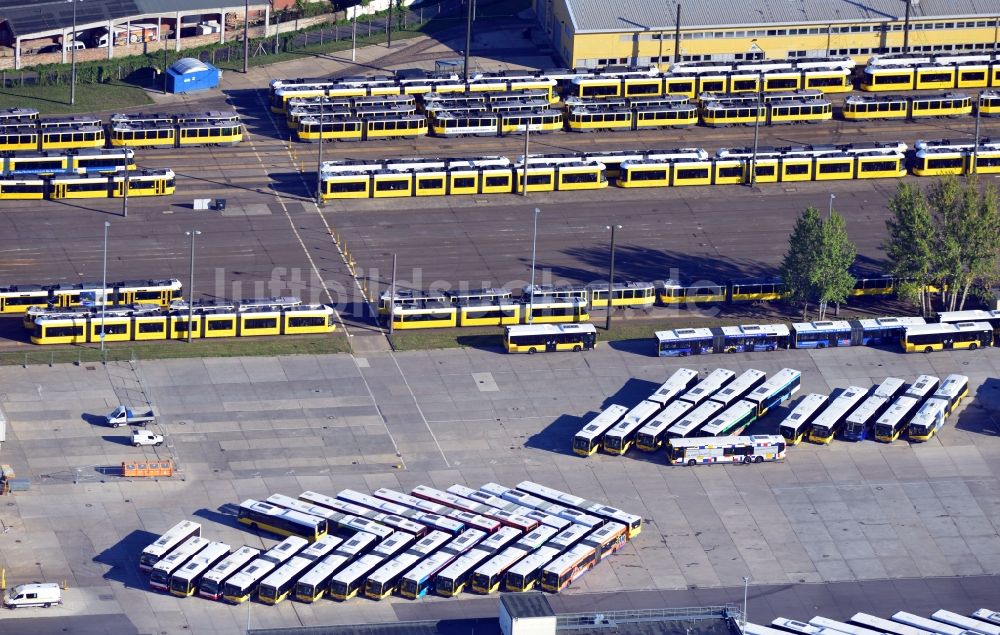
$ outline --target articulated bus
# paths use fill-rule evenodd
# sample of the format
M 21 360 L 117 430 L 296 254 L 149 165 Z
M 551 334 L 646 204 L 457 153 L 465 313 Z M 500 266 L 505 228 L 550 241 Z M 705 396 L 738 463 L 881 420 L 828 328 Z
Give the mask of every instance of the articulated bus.
M 458 520 L 464 523 L 466 526 L 480 530 L 488 534 L 493 534 L 506 525 L 499 521 L 482 515 L 466 511 L 454 510 L 448 513 L 448 517 Z
M 937 377 L 928 375 L 920 375 L 901 398 L 896 400 L 876 423 L 875 430 L 875 436 L 878 441 L 891 442 L 896 440 L 906 428 L 912 417 L 920 407 L 938 388 L 940 382 Z
M 416 599 L 427 594 L 432 587 L 435 576 L 451 562 L 455 559 L 456 555 L 443 551 L 431 555 L 419 563 L 401 578 L 399 585 L 399 590 L 401 595 L 410 599 Z
M 628 539 L 627 527 L 620 523 L 614 522 L 610 522 L 590 533 L 580 542 L 582 544 L 594 547 L 599 561 L 606 557 L 611 555 L 616 552 L 624 546 Z
M 593 546 L 580 544 L 558 557 L 543 568 L 541 576 L 541 585 L 544 590 L 552 593 L 556 593 L 566 588 L 597 564 L 597 553 Z
M 933 635 L 930 631 L 896 622 L 861 612 L 857 612 L 851 617 L 850 621 L 864 627 L 870 628 L 882 633 L 889 635 Z
M 573 437 L 573 452 L 582 456 L 590 456 L 595 453 L 602 443 L 606 432 L 618 423 L 628 411 L 627 407 L 616 404 L 612 404 L 603 410 Z
M 698 436 L 716 437 L 727 436 L 734 436 L 742 434 L 747 427 L 757 419 L 756 406 L 747 400 L 739 400 L 713 418 L 698 431 Z
M 539 581 L 543 569 L 557 557 L 561 552 L 558 548 L 543 546 L 517 563 L 507 571 L 504 581 L 504 589 L 509 592 L 523 592 L 531 590 Z
M 847 321 L 815 321 L 806 323 L 794 323 L 791 328 L 791 340 L 796 349 L 823 349 L 829 347 L 852 346 L 852 325 Z
M 327 520 L 328 531 L 333 529 L 336 524 L 341 520 L 346 512 L 345 510 L 336 510 L 324 505 L 305 500 L 301 497 L 297 499 L 281 494 L 272 494 L 267 498 L 265 502 L 270 505 L 295 511 L 300 513 L 323 518 Z
M 438 573 L 433 582 L 434 592 L 438 595 L 446 597 L 453 597 L 463 590 L 474 570 L 494 554 L 489 550 L 476 547 L 460 556 Z
M 530 552 L 515 546 L 507 548 L 477 568 L 471 576 L 472 590 L 482 594 L 489 594 L 498 590 L 506 573 L 510 568 L 529 554 Z
M 721 403 L 724 407 L 728 407 L 740 400 L 761 384 L 766 380 L 766 373 L 756 369 L 748 369 L 719 391 L 709 397 L 709 399 Z
M 722 404 L 716 401 L 705 401 L 688 412 L 676 423 L 667 428 L 664 437 L 664 442 L 668 444 L 670 440 L 677 438 L 682 438 L 694 435 L 696 430 L 706 423 L 713 417 L 723 409 Z
M 622 420 L 609 430 L 604 436 L 603 448 L 606 453 L 614 455 L 624 455 L 635 441 L 635 436 L 639 429 L 661 410 L 661 405 L 655 402 L 644 400 L 634 407 L 624 416 Z
M 189 520 L 185 520 L 180 522 L 166 532 L 155 541 L 142 550 L 139 561 L 139 568 L 143 571 L 150 571 L 157 562 L 187 540 L 201 535 L 201 524 Z
M 971 635 L 970 631 L 938 621 L 933 619 L 927 618 L 903 611 L 899 611 L 890 617 L 895 622 L 936 635 Z
M 985 622 L 949 611 L 945 610 L 936 610 L 930 617 L 935 620 L 982 635 L 1000 635 L 1000 626 Z
M 261 559 L 271 562 L 277 566 L 279 566 L 284 563 L 304 549 L 309 543 L 306 539 L 296 536 L 290 536 L 270 549 L 260 556 Z
M 171 575 L 169 582 L 170 593 L 179 597 L 189 597 L 195 593 L 204 575 L 211 569 L 230 554 L 230 546 L 220 542 L 210 542 L 204 549 L 185 564 L 182 568 Z
M 846 421 L 843 435 L 845 440 L 856 441 L 861 441 L 868 437 L 868 433 L 873 430 L 881 416 L 890 406 L 897 397 L 902 394 L 905 388 L 905 383 L 901 378 L 888 377 L 879 384 L 868 398 L 850 415 Z
M 368 554 L 353 562 L 346 568 L 336 573 L 330 581 L 329 590 L 330 597 L 336 600 L 345 601 L 354 597 L 364 586 L 369 574 L 382 564 L 386 560 L 381 556 L 373 554 Z
M 405 573 L 422 561 L 426 556 L 408 552 L 397 556 L 388 562 L 383 562 L 381 566 L 369 575 L 365 583 L 364 590 L 365 597 L 375 600 L 380 600 L 392 594 L 398 587 L 402 577 Z
M 295 598 L 306 603 L 312 603 L 319 599 L 327 592 L 330 581 L 335 573 L 340 570 L 351 561 L 351 557 L 339 554 L 333 554 L 323 559 L 307 572 L 299 578 L 295 585 Z
M 829 404 L 813 421 L 808 438 L 811 443 L 829 444 L 844 425 L 846 419 L 867 395 L 868 390 L 855 386 L 850 386 L 842 391 L 840 395 Z
M 920 408 L 911 420 L 908 430 L 908 438 L 912 441 L 926 441 L 933 437 L 943 426 L 946 420 L 954 411 L 961 400 L 968 392 L 968 380 L 967 376 L 954 374 L 948 376 L 941 384 L 940 388 Z
M 693 405 L 689 401 L 677 400 L 669 404 L 648 423 L 638 430 L 635 436 L 635 446 L 641 450 L 649 452 L 654 451 L 662 445 L 666 430 L 692 409 Z
M 706 378 L 702 380 L 693 388 L 682 394 L 678 399 L 687 401 L 697 406 L 707 399 L 716 392 L 732 382 L 736 375 L 734 371 L 719 368 L 713 371 Z
M 762 417 L 772 408 L 787 400 L 801 388 L 801 371 L 789 368 L 784 368 L 748 394 L 745 399 L 755 405 L 758 418 Z
M 539 498 L 563 505 L 567 505 L 587 514 L 590 514 L 608 522 L 615 522 L 623 524 L 627 529 L 629 539 L 633 538 L 641 532 L 642 526 L 642 518 L 637 515 L 625 512 L 617 508 L 587 500 L 564 492 L 529 481 L 522 481 L 516 486 L 518 490 Z
M 274 562 L 261 558 L 257 558 L 244 568 L 226 580 L 223 586 L 223 599 L 234 604 L 238 604 L 248 601 L 251 597 L 262 579 L 277 566 Z
M 372 493 L 376 497 L 421 511 L 442 516 L 447 515 L 452 509 L 451 507 L 419 498 L 393 490 L 386 488 L 380 488 Z
M 809 430 L 812 422 L 825 406 L 828 400 L 826 395 L 814 393 L 805 396 L 785 418 L 779 425 L 778 430 L 788 445 L 795 445 L 799 443 Z
M 561 531 L 572 525 L 570 521 L 539 510 L 523 507 L 524 515 L 529 518 L 539 521 L 542 525 L 549 526 Z
M 211 543 L 208 539 L 197 536 L 188 539 L 169 554 L 156 563 L 150 573 L 149 584 L 152 588 L 165 591 L 169 589 L 171 575 L 178 570 L 190 559 Z
M 246 565 L 258 557 L 261 552 L 257 549 L 245 545 L 231 554 L 203 575 L 199 583 L 198 592 L 199 597 L 215 600 L 222 598 L 223 594 L 224 583 Z
M 241 503 L 238 512 L 238 522 L 249 526 L 254 529 L 261 529 L 282 536 L 297 536 L 302 537 L 312 542 L 327 534 L 327 523 L 326 519 L 279 507 L 251 499 L 247 499 Z
M 915 325 L 905 328 L 901 341 L 901 346 L 905 352 L 922 352 L 929 353 L 933 351 L 959 349 L 974 350 L 989 347 L 993 342 L 993 327 L 987 322 L 959 322 L 955 323 Z
M 780 435 L 753 435 L 751 436 L 739 436 L 684 438 L 672 439 L 669 443 L 667 450 L 669 462 L 673 465 L 684 465 L 693 466 L 699 464 L 724 463 L 760 463 L 764 461 L 775 461 L 785 459 L 785 438 Z
M 659 403 L 662 408 L 666 406 L 683 393 L 691 389 L 698 381 L 699 373 L 694 370 L 686 368 L 680 368 L 672 374 L 670 378 L 648 397 L 647 400 Z
M 262 603 L 274 605 L 281 602 L 293 593 L 297 581 L 308 569 L 314 565 L 314 561 L 300 556 L 295 556 L 261 581 L 258 587 L 258 598 Z

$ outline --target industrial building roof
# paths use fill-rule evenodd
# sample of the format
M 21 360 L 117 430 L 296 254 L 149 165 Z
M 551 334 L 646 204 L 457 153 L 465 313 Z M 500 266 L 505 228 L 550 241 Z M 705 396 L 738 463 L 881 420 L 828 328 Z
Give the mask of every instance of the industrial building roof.
M 696 2 L 677 0 L 654 2 L 647 0 L 563 0 L 566 4 L 576 33 L 655 31 L 674 29 L 677 4 L 681 5 L 681 28 L 702 28 L 769 25 L 829 24 L 904 20 L 905 3 L 898 0 L 700 0 Z M 997 0 L 912 0 L 910 19 L 977 16 L 997 17 Z
M 73 2 L 65 0 L 45 0 L 28 3 L 24 0 L 0 0 L 0 20 L 5 21 L 14 36 L 29 37 L 36 34 L 72 28 L 74 4 L 76 9 L 76 25 L 80 26 L 122 19 L 134 16 L 164 14 L 203 10 L 207 12 L 224 8 L 243 8 L 243 3 L 238 0 L 80 0 Z M 250 3 L 250 7 L 261 7 L 270 4 L 269 0 L 255 0 Z

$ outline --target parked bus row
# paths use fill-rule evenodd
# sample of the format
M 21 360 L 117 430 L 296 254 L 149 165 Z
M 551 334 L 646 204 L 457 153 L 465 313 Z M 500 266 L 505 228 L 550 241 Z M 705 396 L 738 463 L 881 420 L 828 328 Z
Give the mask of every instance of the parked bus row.
M 526 480 L 511 489 L 491 482 L 478 490 L 456 484 L 443 491 L 419 485 L 408 494 L 383 488 L 370 495 L 345 489 L 333 497 L 307 491 L 297 498 L 274 494 L 265 501 L 246 500 L 238 508 L 237 521 L 254 529 L 286 537 L 265 553 L 246 547 L 231 554 L 229 546 L 200 537 L 200 524 L 187 521 L 178 524 L 142 551 L 139 568 L 150 573 L 150 586 L 183 597 L 194 595 L 240 603 L 254 598 L 271 605 L 292 597 L 311 603 L 325 596 L 342 601 L 359 595 L 378 600 L 397 592 L 413 600 L 432 592 L 449 598 L 466 589 L 487 595 L 501 589 L 521 591 L 539 588 L 558 593 L 641 531 L 641 517 Z
M 905 434 L 910 441 L 927 441 L 934 436 L 968 393 L 970 381 L 966 375 L 952 374 L 941 381 L 936 377 L 922 374 L 908 387 L 902 379 L 889 377 L 870 390 L 853 385 L 840 391 L 836 398 L 814 393 L 802 398 L 779 425 L 778 432 L 789 445 L 796 445 L 804 439 L 814 443 L 829 444 L 836 438 L 856 442 L 871 438 L 882 442 L 891 443 Z
M 769 627 L 746 622 L 742 627 L 744 635 L 856 635 L 1000 635 L 1000 612 L 982 607 L 967 616 L 945 610 L 937 610 L 928 618 L 903 611 L 897 612 L 887 619 L 861 612 L 856 613 L 846 621 L 837 621 L 817 615 L 807 622 L 781 617 L 773 619 Z
M 726 369 L 717 369 L 701 380 L 695 370 L 680 368 L 647 398 L 632 408 L 616 404 L 609 405 L 583 427 L 572 439 L 573 452 L 582 456 L 592 456 L 599 448 L 611 455 L 623 455 L 634 446 L 647 453 L 665 447 L 668 462 L 675 465 L 693 465 L 701 463 L 731 462 L 756 463 L 784 458 L 785 441 L 773 435 L 741 436 L 748 426 L 800 390 L 801 372 L 786 367 L 769 378 L 761 370 L 749 369 L 740 375 Z
M 47 151 L 73 149 L 115 147 L 181 147 L 207 145 L 231 145 L 243 140 L 243 128 L 236 111 L 169 114 L 131 113 L 113 115 L 106 125 L 99 117 L 81 115 L 38 118 L 36 112 L 31 116 L 17 115 L 28 109 L 7 110 L 8 117 L 0 116 L 0 151 Z

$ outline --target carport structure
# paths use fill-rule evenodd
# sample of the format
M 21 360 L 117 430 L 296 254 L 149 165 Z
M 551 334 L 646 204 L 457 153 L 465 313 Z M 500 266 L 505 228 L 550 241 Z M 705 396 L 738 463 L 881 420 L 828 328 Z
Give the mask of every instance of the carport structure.
M 246 11 L 263 13 L 265 25 L 270 19 L 271 2 L 256 0 L 231 5 L 221 4 L 216 0 L 47 0 L 40 2 L 27 3 L 22 0 L 0 0 L 0 44 L 6 44 L 14 50 L 15 69 L 21 69 L 25 43 L 48 38 L 59 41 L 64 64 L 68 61 L 69 53 L 65 45 L 81 32 L 102 27 L 108 31 L 107 58 L 113 59 L 117 47 L 114 35 L 116 28 L 125 27 L 127 33 L 131 32 L 131 26 L 137 23 L 156 24 L 161 38 L 172 29 L 174 51 L 181 51 L 181 28 L 195 25 L 208 17 L 218 22 L 220 44 L 226 40 L 226 15 L 237 14 L 241 19 Z M 199 16 L 199 21 L 185 22 L 184 17 Z

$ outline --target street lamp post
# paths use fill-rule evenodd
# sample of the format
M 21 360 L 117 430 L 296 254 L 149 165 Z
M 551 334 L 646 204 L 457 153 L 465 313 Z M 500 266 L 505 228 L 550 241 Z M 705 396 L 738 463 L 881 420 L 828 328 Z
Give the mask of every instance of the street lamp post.
M 744 586 L 743 616 L 742 623 L 743 621 L 743 627 L 742 629 L 745 634 L 747 620 L 747 600 L 749 576 L 743 576 Z
M 612 309 L 613 311 L 612 297 L 614 274 L 615 252 L 615 233 L 616 229 L 621 229 L 622 225 L 610 225 L 605 227 L 611 231 L 610 260 L 609 269 L 606 322 L 605 330 L 610 331 L 612 319 Z
M 162 71 L 163 77 L 163 94 L 167 94 L 167 69 L 168 47 L 168 38 L 165 33 L 161 33 L 161 37 L 163 37 L 164 44 L 163 51 L 163 67 Z M 179 29 L 179 24 L 174 27 Z
M 71 82 L 70 105 L 75 105 L 76 64 L 75 63 L 76 40 L 77 18 L 77 0 L 69 0 L 72 4 L 72 38 L 70 43 L 71 53 Z M 113 36 L 109 33 L 109 38 Z
M 190 252 L 190 273 L 188 295 L 188 308 L 187 340 L 189 344 L 192 343 L 193 304 L 194 300 L 194 248 L 195 236 L 201 235 L 200 230 L 192 230 L 190 231 L 185 231 L 185 235 L 191 237 Z
M 531 267 L 529 293 L 529 300 L 528 323 L 533 324 L 533 302 L 535 287 L 535 272 L 536 252 L 537 230 L 537 222 L 540 212 L 540 208 L 535 208 L 533 214 L 533 229 L 532 248 Z
M 527 198 L 528 188 L 528 164 L 529 148 L 530 126 L 530 117 L 528 117 L 525 123 L 525 136 L 524 151 L 523 168 L 522 191 L 522 196 Z
M 105 309 L 107 301 L 107 262 L 108 234 L 111 223 L 104 221 L 104 228 L 103 270 L 101 298 L 101 333 L 100 335 L 102 360 L 105 348 Z
M 835 194 L 831 193 L 829 197 L 829 201 L 828 216 L 829 219 L 832 215 L 833 209 L 833 202 L 836 197 Z
M 130 183 L 129 180 L 129 174 L 127 166 L 128 154 L 127 144 L 124 148 L 124 152 L 126 159 L 126 168 L 122 171 L 123 179 L 123 187 L 122 210 L 123 218 L 127 218 L 128 208 L 128 196 Z
M 969 172 L 973 174 L 977 172 L 978 153 L 980 142 L 980 123 L 981 111 L 983 100 L 983 93 L 981 90 L 978 94 L 977 100 L 975 126 L 974 139 L 974 145 Z
M 763 87 L 763 72 L 758 72 L 757 90 L 756 113 L 754 129 L 752 155 L 750 165 L 750 186 L 753 187 L 756 182 L 756 166 L 761 115 Z
M 318 146 L 317 173 L 316 205 L 322 205 L 323 201 L 322 197 L 323 189 L 322 173 L 323 155 L 323 145 L 324 141 L 323 137 L 325 106 L 325 98 L 320 96 L 320 108 L 318 130 L 319 131 Z
M 352 26 L 352 62 L 356 61 L 356 40 L 357 18 L 357 4 L 354 8 Z
M 244 51 L 243 68 L 243 72 L 245 75 L 248 71 L 249 43 L 248 31 L 249 29 L 249 0 L 245 0 L 244 28 L 243 39 Z

